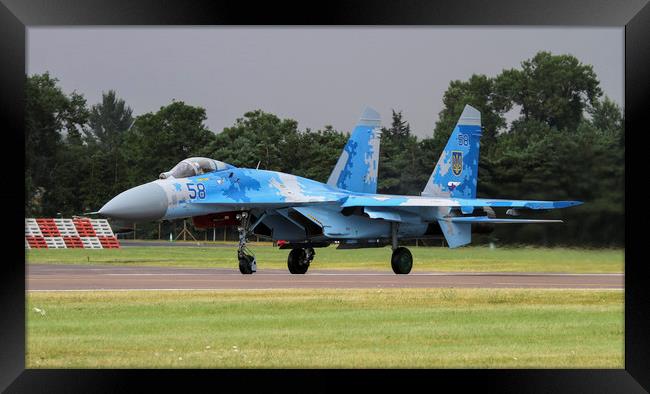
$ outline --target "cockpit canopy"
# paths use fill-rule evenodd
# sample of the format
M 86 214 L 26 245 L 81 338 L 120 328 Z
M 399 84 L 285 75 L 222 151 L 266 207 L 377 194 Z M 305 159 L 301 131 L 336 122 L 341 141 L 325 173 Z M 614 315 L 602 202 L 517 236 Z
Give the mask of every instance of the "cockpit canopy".
M 180 162 L 169 171 L 161 173 L 159 176 L 160 179 L 166 179 L 171 177 L 176 178 L 184 178 L 202 174 L 224 170 L 233 167 L 226 163 L 208 158 L 202 157 L 193 157 L 185 159 Z

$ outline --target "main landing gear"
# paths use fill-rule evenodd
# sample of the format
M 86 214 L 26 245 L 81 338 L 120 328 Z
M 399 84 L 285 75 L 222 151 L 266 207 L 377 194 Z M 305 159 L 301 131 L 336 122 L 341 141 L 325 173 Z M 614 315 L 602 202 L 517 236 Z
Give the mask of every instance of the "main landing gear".
M 254 255 L 251 250 L 246 247 L 247 236 L 248 234 L 248 229 L 250 222 L 250 215 L 246 212 L 242 212 L 237 215 L 237 219 L 240 219 L 240 226 L 238 227 L 239 237 L 239 244 L 237 253 L 239 262 L 239 269 L 242 274 L 251 274 L 256 271 L 256 260 Z
M 391 261 L 391 265 L 392 269 L 395 274 L 407 274 L 411 271 L 412 267 L 413 260 L 412 256 L 410 252 L 407 248 L 403 247 L 399 247 L 394 249 L 392 254 Z
M 411 272 L 413 261 L 412 254 L 407 248 L 403 247 L 398 247 L 398 239 L 397 237 L 398 223 L 392 222 L 391 225 L 392 251 L 391 264 L 392 269 L 395 274 L 407 274 Z
M 309 266 L 315 255 L 314 249 L 310 247 L 306 248 L 296 248 L 292 249 L 288 256 L 288 268 L 291 274 L 304 274 L 308 271 Z

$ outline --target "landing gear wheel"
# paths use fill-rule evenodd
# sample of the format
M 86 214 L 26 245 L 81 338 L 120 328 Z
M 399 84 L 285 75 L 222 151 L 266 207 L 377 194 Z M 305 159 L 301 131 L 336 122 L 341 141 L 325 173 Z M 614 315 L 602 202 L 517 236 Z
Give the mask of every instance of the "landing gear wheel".
M 256 271 L 255 270 L 255 259 L 253 256 L 249 255 L 244 255 L 239 257 L 239 269 L 242 274 L 251 274 Z
M 392 269 L 395 274 L 407 274 L 411 271 L 412 267 L 413 260 L 411 252 L 407 248 L 403 247 L 398 247 L 393 251 L 391 261 L 391 265 Z
M 288 256 L 288 269 L 291 274 L 304 274 L 306 273 L 313 258 L 315 254 L 313 248 L 296 248 L 292 249 Z

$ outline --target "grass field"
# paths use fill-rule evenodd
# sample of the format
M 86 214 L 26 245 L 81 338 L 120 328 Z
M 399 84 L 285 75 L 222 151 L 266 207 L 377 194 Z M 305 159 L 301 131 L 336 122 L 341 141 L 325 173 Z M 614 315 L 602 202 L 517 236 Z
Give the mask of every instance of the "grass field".
M 438 247 L 410 247 L 414 260 L 413 272 L 424 271 L 458 271 L 529 272 L 617 273 L 623 272 L 624 264 L 624 249 L 615 249 L 588 250 L 584 249 L 516 247 L 507 248 L 469 247 L 454 249 Z M 225 267 L 237 269 L 236 247 L 158 247 L 152 246 L 97 250 L 79 249 L 61 249 L 57 250 L 35 249 L 27 251 L 27 262 L 40 263 L 135 265 L 188 267 Z M 337 250 L 333 247 L 316 249 L 316 256 L 312 265 L 312 269 L 366 269 L 390 271 L 390 247 L 381 248 L 346 250 Z M 257 254 L 258 268 L 279 268 L 286 269 L 287 250 L 280 250 L 271 246 L 253 244 L 252 249 Z
M 27 296 L 27 368 L 128 368 L 132 367 L 177 368 L 328 368 L 332 367 L 375 368 L 623 368 L 624 328 L 622 291 L 445 289 L 224 291 L 30 292 Z

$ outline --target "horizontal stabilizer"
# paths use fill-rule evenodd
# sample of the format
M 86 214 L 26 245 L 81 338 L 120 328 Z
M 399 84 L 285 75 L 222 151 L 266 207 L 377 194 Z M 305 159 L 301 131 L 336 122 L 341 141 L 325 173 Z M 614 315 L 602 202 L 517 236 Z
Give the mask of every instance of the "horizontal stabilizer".
M 482 216 L 478 217 L 454 217 L 442 219 L 444 220 L 456 223 L 492 223 L 496 224 L 501 223 L 562 223 L 562 220 L 548 219 L 521 219 L 499 218 L 490 218 L 486 216 Z

